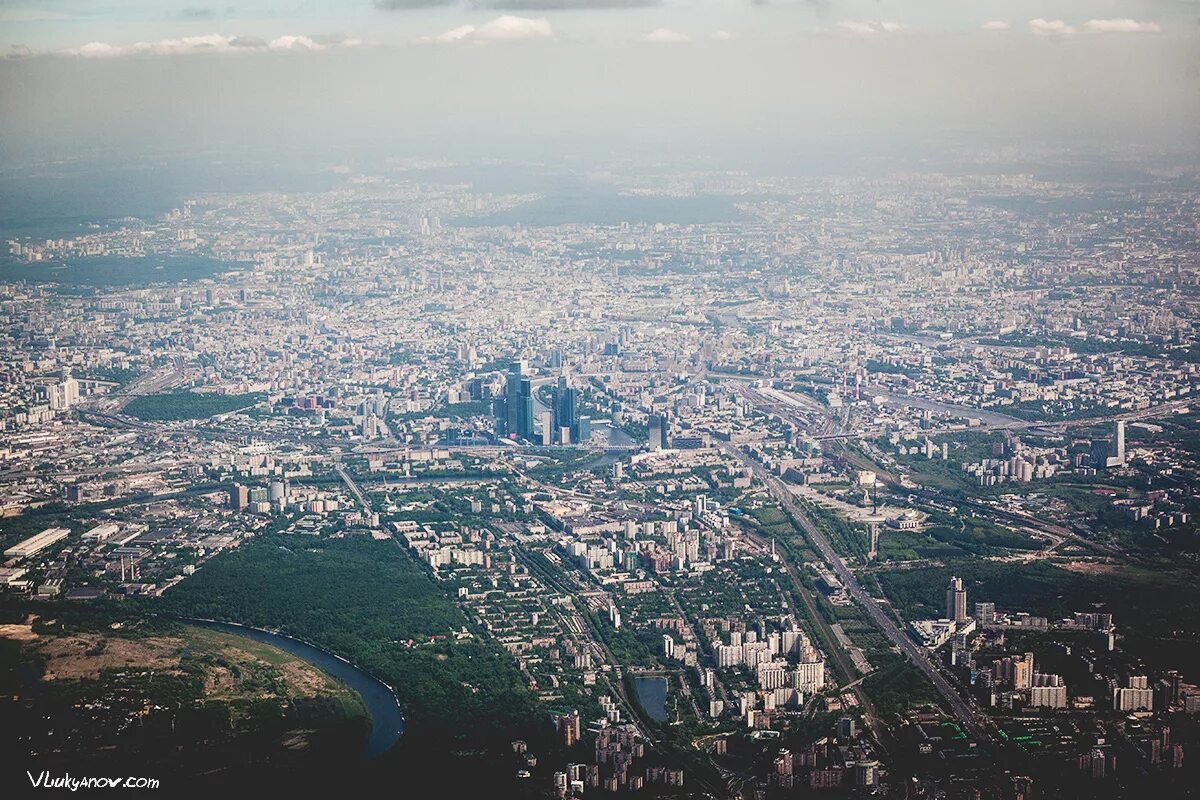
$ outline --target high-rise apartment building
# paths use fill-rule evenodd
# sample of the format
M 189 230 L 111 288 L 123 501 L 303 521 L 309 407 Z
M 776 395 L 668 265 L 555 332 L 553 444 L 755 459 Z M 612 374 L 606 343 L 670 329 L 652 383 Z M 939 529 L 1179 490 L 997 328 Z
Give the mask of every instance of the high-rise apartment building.
M 952 577 L 946 591 L 945 598 L 946 618 L 957 623 L 967 621 L 967 595 L 961 577 Z

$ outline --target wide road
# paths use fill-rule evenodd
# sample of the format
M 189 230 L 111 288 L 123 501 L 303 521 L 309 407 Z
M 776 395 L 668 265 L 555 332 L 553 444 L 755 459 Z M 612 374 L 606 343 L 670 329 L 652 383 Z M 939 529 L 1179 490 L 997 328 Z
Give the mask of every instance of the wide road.
M 334 467 L 335 471 L 339 475 L 355 497 L 367 515 L 371 515 L 373 510 L 369 502 L 340 462 L 335 462 Z
M 842 582 L 848 594 L 861 606 L 876 625 L 930 681 L 963 727 L 981 741 L 991 741 L 991 735 L 981 722 L 982 716 L 968 704 L 930 660 L 926 651 L 909 637 L 866 591 L 820 530 L 806 515 L 786 485 L 756 461 L 735 447 L 727 446 L 726 450 L 748 466 L 782 506 L 796 519 L 828 565 Z
M 856 678 L 858 671 L 848 649 L 844 647 L 816 606 L 809 590 L 802 582 L 798 570 L 785 553 L 777 553 L 779 562 L 791 581 L 795 592 L 805 607 L 805 612 L 814 625 L 820 629 L 830 656 L 837 664 L 846 681 L 841 691 L 849 690 L 854 693 L 864 714 L 867 725 L 875 735 L 883 750 L 890 750 L 893 746 L 891 734 L 879 719 L 872 702 L 861 686 L 862 677 Z M 765 551 L 770 547 L 770 543 L 751 529 L 745 528 L 746 535 Z

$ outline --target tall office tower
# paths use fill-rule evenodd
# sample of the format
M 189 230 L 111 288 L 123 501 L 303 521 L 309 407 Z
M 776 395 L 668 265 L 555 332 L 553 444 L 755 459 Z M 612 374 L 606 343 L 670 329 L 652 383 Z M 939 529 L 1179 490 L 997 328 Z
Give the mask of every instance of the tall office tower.
M 668 445 L 669 431 L 669 419 L 666 414 L 650 414 L 648 422 L 648 428 L 649 450 L 659 450 L 666 449 Z
M 552 409 L 554 417 L 554 428 L 558 431 L 565 431 L 567 437 L 562 440 L 563 444 L 579 441 L 578 430 L 578 391 L 567 384 L 566 378 L 560 378 L 558 384 L 554 389 L 552 401 Z
M 1125 436 L 1125 423 L 1122 419 L 1115 422 L 1113 437 L 1113 455 L 1118 465 L 1124 465 L 1126 459 Z
M 492 405 L 492 414 L 496 421 L 496 431 L 499 436 L 507 436 L 508 432 L 508 405 L 506 396 L 493 398 Z
M 554 428 L 552 421 L 552 413 L 549 411 L 545 411 L 539 415 L 541 427 L 541 444 L 544 446 L 550 446 L 552 443 L 552 435 Z
M 956 622 L 964 622 L 967 618 L 967 595 L 961 578 L 952 577 L 946 591 L 946 618 Z
M 506 434 L 525 439 L 531 439 L 534 432 L 533 397 L 531 380 L 523 374 L 523 362 L 512 362 L 507 378 L 505 403 L 506 421 Z
M 520 414 L 518 434 L 526 439 L 532 439 L 534 434 L 534 404 L 531 378 L 522 377 L 520 381 L 519 394 L 520 406 Z
M 506 435 L 519 435 L 521 366 L 515 361 L 510 367 L 506 380 L 505 395 Z

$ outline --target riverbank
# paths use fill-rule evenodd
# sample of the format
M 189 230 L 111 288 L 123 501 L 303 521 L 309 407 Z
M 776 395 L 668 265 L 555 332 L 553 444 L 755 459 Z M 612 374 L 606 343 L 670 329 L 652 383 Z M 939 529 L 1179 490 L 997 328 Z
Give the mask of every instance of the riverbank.
M 210 619 L 179 618 L 179 622 L 238 635 L 276 647 L 297 657 L 341 681 L 359 695 L 371 721 L 371 731 L 364 749 L 364 757 L 369 760 L 382 756 L 398 742 L 404 731 L 404 719 L 398 698 L 392 688 L 343 657 L 311 643 L 283 634 L 250 626 Z

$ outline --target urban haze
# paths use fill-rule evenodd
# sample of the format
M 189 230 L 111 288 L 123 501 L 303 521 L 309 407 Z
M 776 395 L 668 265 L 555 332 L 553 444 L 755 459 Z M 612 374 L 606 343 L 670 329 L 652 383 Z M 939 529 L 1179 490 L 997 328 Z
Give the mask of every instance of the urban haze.
M 158 797 L 618 798 L 1031 800 L 1197 797 L 1200 784 L 1200 6 L 1189 0 L 316 0 L 292 5 L 258 0 L 0 0 L 0 793 L 7 797 L 95 794 Z

